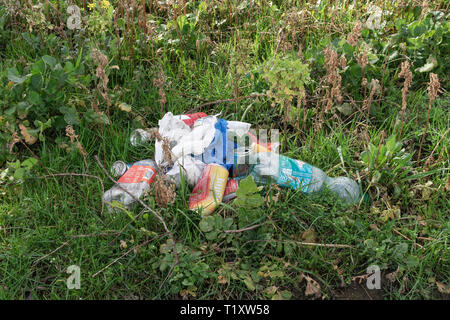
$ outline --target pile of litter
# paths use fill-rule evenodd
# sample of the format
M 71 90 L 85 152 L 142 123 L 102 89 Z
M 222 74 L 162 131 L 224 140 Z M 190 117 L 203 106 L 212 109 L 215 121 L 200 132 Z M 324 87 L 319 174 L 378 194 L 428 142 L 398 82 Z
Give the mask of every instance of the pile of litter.
M 221 201 L 231 201 L 235 196 L 240 180 L 251 174 L 255 181 L 262 184 L 275 183 L 281 186 L 300 190 L 306 193 L 317 192 L 325 186 L 347 202 L 356 203 L 360 200 L 360 189 L 356 182 L 346 177 L 330 178 L 320 169 L 299 160 L 291 159 L 276 152 L 279 146 L 277 142 L 267 143 L 259 140 L 250 130 L 252 124 L 236 121 L 228 121 L 215 115 L 208 115 L 202 112 L 184 115 L 174 115 L 168 111 L 158 123 L 158 128 L 134 130 L 130 138 L 131 145 L 136 146 L 155 141 L 155 159 L 146 159 L 130 164 L 118 160 L 111 166 L 111 172 L 117 179 L 119 186 L 115 186 L 103 194 L 109 210 L 113 210 L 112 201 L 119 201 L 127 208 L 131 208 L 136 198 L 140 198 L 149 191 L 152 183 L 163 186 L 169 195 L 158 195 L 174 199 L 175 188 L 179 188 L 183 180 L 193 189 L 189 201 L 189 209 L 200 213 L 204 216 L 212 213 Z M 135 196 L 131 197 L 124 189 Z

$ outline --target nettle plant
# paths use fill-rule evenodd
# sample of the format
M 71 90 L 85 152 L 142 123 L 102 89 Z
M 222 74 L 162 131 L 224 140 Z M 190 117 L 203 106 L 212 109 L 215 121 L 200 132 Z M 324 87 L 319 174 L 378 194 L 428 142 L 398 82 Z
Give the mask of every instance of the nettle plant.
M 22 162 L 18 160 L 14 162 L 8 162 L 6 169 L 0 170 L 0 185 L 5 184 L 17 183 L 18 184 L 23 183 L 24 179 L 31 175 L 32 170 L 39 161 L 35 158 L 28 158 Z
M 439 11 L 430 11 L 424 18 L 420 19 L 418 17 L 410 23 L 407 19 L 398 19 L 395 23 L 396 33 L 391 36 L 388 43 L 384 49 L 386 51 L 391 51 L 390 60 L 401 55 L 405 55 L 411 60 L 416 72 L 421 73 L 428 72 L 436 68 L 441 67 L 445 70 L 444 66 L 448 63 L 446 60 L 449 47 L 450 29 L 449 14 Z
M 233 231 L 237 229 L 237 227 L 244 228 L 262 220 L 260 209 L 263 204 L 264 206 L 264 199 L 259 193 L 263 188 L 257 186 L 252 176 L 248 176 L 240 181 L 236 194 L 237 198 L 233 202 L 232 206 L 237 208 L 236 214 L 237 222 L 237 226 L 232 217 L 223 218 L 220 214 L 214 214 L 209 216 L 203 217 L 199 224 L 200 230 L 204 233 L 207 240 L 211 241 L 215 241 L 219 240 L 227 243 L 231 243 L 235 239 L 236 233 L 226 231 Z
M 168 280 L 170 286 L 170 290 L 173 295 L 179 293 L 183 290 L 187 290 L 194 294 L 198 287 L 202 285 L 207 279 L 215 278 L 216 274 L 205 261 L 205 259 L 201 251 L 194 250 L 178 242 L 176 246 L 179 262 L 173 269 L 173 273 Z M 173 251 L 173 242 L 170 240 L 160 246 L 160 256 L 154 257 L 152 265 L 153 269 L 159 269 L 160 272 L 165 272 L 169 271 L 174 262 L 175 258 Z
M 14 67 L 8 69 L 2 80 L 3 88 L 1 88 L 2 94 L 0 101 L 0 142 L 3 148 L 8 143 L 11 151 L 13 146 L 18 140 L 14 138 L 15 134 L 26 143 L 32 146 L 37 140 L 43 141 L 48 134 L 44 132 L 50 128 L 61 131 L 66 125 L 75 125 L 80 124 L 79 112 L 69 101 L 69 94 L 85 90 L 92 80 L 89 74 L 85 75 L 85 71 L 80 54 L 75 64 L 69 61 L 65 62 L 64 65 L 51 56 L 46 55 L 39 59 L 31 65 L 26 66 L 21 73 Z M 3 150 L 0 162 L 5 160 L 5 150 Z
M 159 47 L 166 47 L 169 51 L 181 56 L 187 53 L 196 53 L 204 51 L 207 46 L 207 38 L 205 34 L 200 31 L 199 21 L 202 16 L 207 10 L 207 5 L 205 1 L 202 1 L 194 11 L 193 13 L 188 13 L 185 15 L 179 15 L 174 19 L 168 21 L 166 25 L 160 21 L 157 22 L 157 26 L 155 29 L 157 34 L 156 39 L 156 45 Z
M 375 184 L 379 183 L 383 185 L 390 186 L 403 179 L 410 174 L 411 163 L 412 154 L 406 152 L 404 148 L 402 148 L 402 142 L 397 140 L 395 133 L 387 139 L 385 143 L 381 143 L 379 136 L 369 143 L 368 150 L 361 153 L 361 159 L 365 166 L 365 170 L 369 176 L 371 184 Z
M 450 24 L 448 20 L 449 14 L 439 11 L 431 11 L 422 17 L 420 8 L 416 7 L 407 12 L 405 17 L 396 19 L 395 22 L 382 18 L 377 28 L 370 27 L 367 20 L 358 22 L 359 29 L 354 27 L 352 32 L 346 35 L 334 38 L 324 37 L 317 46 L 306 48 L 304 54 L 305 59 L 311 63 L 312 70 L 324 71 L 326 66 L 323 52 L 325 48 L 331 44 L 332 49 L 336 51 L 339 57 L 345 57 L 346 63 L 340 73 L 342 77 L 342 87 L 356 100 L 362 100 L 366 98 L 364 94 L 370 90 L 362 90 L 362 84 L 365 77 L 368 85 L 374 79 L 383 80 L 383 73 L 387 74 L 388 70 L 398 70 L 402 61 L 408 60 L 413 67 L 413 71 L 418 75 L 427 73 L 431 71 L 438 73 L 443 72 L 448 69 L 447 54 L 449 50 L 450 39 Z M 390 77 L 385 77 L 385 86 Z M 415 81 L 420 82 L 418 77 Z
M 225 218 L 217 214 L 212 215 L 202 218 L 199 224 L 199 227 L 202 232 L 204 232 L 206 239 L 210 241 L 224 240 L 228 243 L 232 241 L 233 238 L 232 235 L 224 233 L 225 230 L 232 230 L 237 229 L 231 217 Z
M 266 62 L 263 66 L 263 78 L 269 83 L 270 88 L 267 92 L 268 96 L 281 106 L 281 111 L 283 112 L 290 118 L 297 113 L 296 107 L 292 107 L 295 98 L 298 106 L 299 103 L 305 95 L 305 85 L 311 81 L 309 66 L 303 63 L 295 54 L 291 53 L 282 57 L 276 56 Z
M 258 222 L 262 219 L 260 210 L 264 203 L 264 198 L 260 194 L 261 189 L 262 191 L 262 186 L 258 187 L 254 181 L 254 177 L 250 175 L 240 181 L 238 190 L 236 192 L 237 197 L 232 204 L 238 208 L 238 224 L 239 228 L 243 228 Z

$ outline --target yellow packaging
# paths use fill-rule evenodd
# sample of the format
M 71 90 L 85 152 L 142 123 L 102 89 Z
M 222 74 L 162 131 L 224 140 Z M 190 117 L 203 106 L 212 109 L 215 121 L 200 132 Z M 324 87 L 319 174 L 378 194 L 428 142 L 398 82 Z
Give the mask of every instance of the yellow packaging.
M 199 180 L 193 190 L 189 200 L 189 209 L 192 210 L 197 211 L 202 207 L 202 215 L 206 216 L 210 214 L 215 210 L 217 206 L 222 200 L 225 190 L 229 173 L 227 169 L 217 164 L 208 164 L 205 168 Z

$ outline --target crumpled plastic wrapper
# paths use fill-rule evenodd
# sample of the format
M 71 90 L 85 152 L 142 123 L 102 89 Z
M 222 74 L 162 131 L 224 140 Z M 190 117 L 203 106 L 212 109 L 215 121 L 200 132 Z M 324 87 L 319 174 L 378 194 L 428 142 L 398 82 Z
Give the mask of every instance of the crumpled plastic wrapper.
M 189 186 L 194 187 L 201 176 L 204 169 L 206 165 L 205 163 L 199 160 L 195 159 L 190 156 L 182 156 L 175 162 L 171 170 L 170 170 L 165 174 L 175 181 L 176 187 L 179 188 L 181 184 L 181 179 L 180 174 L 182 174 L 187 182 Z
M 172 149 L 173 155 L 176 159 L 184 155 L 190 155 L 188 154 L 198 155 L 202 154 L 206 148 L 210 145 L 214 137 L 216 129 L 215 130 L 215 125 L 217 121 L 217 117 L 213 116 L 209 116 L 198 119 L 194 124 L 192 129 L 189 133 L 184 135 L 178 140 L 176 144 Z
M 232 133 L 238 137 L 241 137 L 249 132 L 251 125 L 252 124 L 244 122 L 238 121 L 227 121 L 227 129 L 229 134 Z
M 164 116 L 158 123 L 159 127 L 159 132 L 162 138 L 167 138 L 169 141 L 172 154 L 172 160 L 176 160 L 182 156 L 191 154 L 198 155 L 202 154 L 211 142 L 214 137 L 214 126 L 217 121 L 216 116 L 210 116 L 201 118 L 196 121 L 193 126 L 192 129 L 180 119 L 176 117 L 175 118 L 171 112 L 167 112 Z M 155 141 L 155 160 L 159 165 L 163 164 L 163 149 L 162 147 L 163 141 Z

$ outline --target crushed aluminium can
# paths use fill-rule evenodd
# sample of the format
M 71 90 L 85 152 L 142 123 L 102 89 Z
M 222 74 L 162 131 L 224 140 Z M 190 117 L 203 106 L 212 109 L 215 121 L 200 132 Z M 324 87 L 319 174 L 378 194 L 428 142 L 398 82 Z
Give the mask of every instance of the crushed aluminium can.
M 114 201 L 121 202 L 126 208 L 131 209 L 136 201 L 136 198 L 140 199 L 143 195 L 149 191 L 151 183 L 154 181 L 157 171 L 157 164 L 151 159 L 145 159 L 134 163 L 116 182 L 120 185 L 115 185 L 104 193 L 103 199 L 107 206 L 109 212 L 114 212 L 117 208 L 112 204 Z
M 150 185 L 154 181 L 156 174 L 156 165 L 150 165 L 145 163 L 143 164 L 133 164 L 120 178 L 117 182 L 122 183 L 131 184 L 144 182 Z

